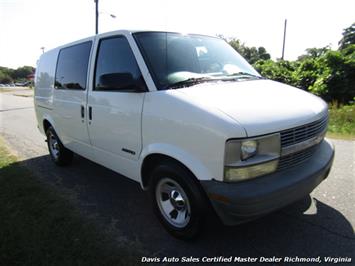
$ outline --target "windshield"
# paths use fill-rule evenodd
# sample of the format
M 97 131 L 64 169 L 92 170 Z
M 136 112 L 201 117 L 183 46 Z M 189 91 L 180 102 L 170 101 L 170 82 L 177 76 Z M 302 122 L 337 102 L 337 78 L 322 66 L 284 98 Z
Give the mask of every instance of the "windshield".
M 246 60 L 237 53 L 231 46 L 221 39 L 212 37 L 197 35 L 185 35 L 177 33 L 157 32 L 140 32 L 134 34 L 135 39 L 149 69 L 156 86 L 158 90 L 170 88 L 176 84 L 188 83 L 195 84 L 199 82 L 204 82 L 218 80 L 253 79 L 261 78 L 259 74 L 248 64 Z

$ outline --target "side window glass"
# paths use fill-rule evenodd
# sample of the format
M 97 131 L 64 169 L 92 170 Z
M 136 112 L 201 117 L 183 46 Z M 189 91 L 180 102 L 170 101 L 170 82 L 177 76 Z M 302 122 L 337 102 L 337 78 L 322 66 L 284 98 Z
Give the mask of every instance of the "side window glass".
M 146 91 L 146 86 L 139 68 L 133 53 L 126 38 L 122 36 L 105 39 L 100 41 L 96 64 L 94 86 L 94 90 L 101 91 L 116 91 L 129 92 Z
M 60 89 L 64 89 L 85 90 L 86 88 L 87 75 L 89 59 L 92 43 L 91 41 L 61 49 L 59 53 L 56 71 L 55 82 L 55 88 Z

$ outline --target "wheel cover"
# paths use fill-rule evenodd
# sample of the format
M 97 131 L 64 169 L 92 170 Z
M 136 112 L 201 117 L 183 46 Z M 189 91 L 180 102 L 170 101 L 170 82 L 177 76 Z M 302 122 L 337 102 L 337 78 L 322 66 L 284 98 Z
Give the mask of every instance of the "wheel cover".
M 191 208 L 189 200 L 185 192 L 179 184 L 175 180 L 166 177 L 161 179 L 158 183 L 156 187 L 155 193 L 156 199 L 157 204 L 161 213 L 167 222 L 168 221 L 171 225 L 179 228 L 183 228 L 189 223 L 191 215 Z
M 51 155 L 57 160 L 59 156 L 60 152 L 59 147 L 59 142 L 56 136 L 51 132 L 49 132 L 48 138 L 48 142 Z

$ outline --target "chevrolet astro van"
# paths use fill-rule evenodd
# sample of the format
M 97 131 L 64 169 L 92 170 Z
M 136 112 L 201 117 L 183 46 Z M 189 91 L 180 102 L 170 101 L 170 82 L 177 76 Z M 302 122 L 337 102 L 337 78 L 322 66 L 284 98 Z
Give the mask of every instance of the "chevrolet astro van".
M 140 183 L 141 187 L 150 193 L 153 209 L 163 226 L 175 237 L 186 239 L 196 236 L 205 220 L 215 214 L 227 225 L 233 225 L 256 218 L 288 205 L 306 196 L 326 178 L 331 168 L 334 152 L 332 144 L 325 138 L 328 120 L 327 105 L 323 100 L 305 91 L 263 78 L 230 46 L 222 39 L 201 35 L 153 31 L 129 31 L 123 30 L 98 35 L 65 45 L 46 52 L 39 59 L 35 79 L 35 109 L 40 131 L 46 135 L 50 156 L 56 165 L 63 166 L 69 164 L 76 153 Z

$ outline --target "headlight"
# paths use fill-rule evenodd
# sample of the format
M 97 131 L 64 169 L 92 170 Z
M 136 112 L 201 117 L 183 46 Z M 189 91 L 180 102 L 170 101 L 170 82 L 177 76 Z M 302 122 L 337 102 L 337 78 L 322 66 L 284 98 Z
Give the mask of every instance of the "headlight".
M 280 134 L 274 134 L 255 138 L 240 140 L 230 140 L 226 141 L 224 175 L 224 181 L 230 182 L 247 180 L 253 178 L 273 172 L 277 169 L 278 161 L 281 149 L 280 144 Z
M 243 161 L 248 159 L 254 156 L 257 152 L 257 141 L 253 140 L 249 140 L 247 141 L 243 141 L 241 144 L 241 158 Z

